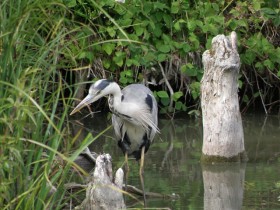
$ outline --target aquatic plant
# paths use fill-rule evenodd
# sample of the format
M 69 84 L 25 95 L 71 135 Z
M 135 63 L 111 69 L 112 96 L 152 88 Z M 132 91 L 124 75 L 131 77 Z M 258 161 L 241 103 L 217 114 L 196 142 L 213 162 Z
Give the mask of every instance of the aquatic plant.
M 58 1 L 27 0 L 23 1 L 11 0 L 5 0 L 1 3 L 0 17 L 1 21 L 0 46 L 0 157 L 0 209 L 59 209 L 66 204 L 64 183 L 71 175 L 73 167 L 82 173 L 86 173 L 73 162 L 75 158 L 82 149 L 95 139 L 90 135 L 86 137 L 74 153 L 70 153 L 76 138 L 71 137 L 68 121 L 68 115 L 71 104 L 69 98 L 72 94 L 72 89 L 65 81 L 65 76 L 72 75 L 62 75 L 61 69 L 70 69 L 78 66 L 75 59 L 78 55 L 78 48 L 86 47 L 81 44 L 93 33 L 89 27 L 71 19 L 71 13 L 65 5 Z

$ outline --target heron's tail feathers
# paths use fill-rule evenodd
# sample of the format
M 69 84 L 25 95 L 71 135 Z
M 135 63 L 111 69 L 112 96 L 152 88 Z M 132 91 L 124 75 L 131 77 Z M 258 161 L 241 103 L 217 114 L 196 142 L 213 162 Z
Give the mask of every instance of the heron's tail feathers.
M 147 132 L 151 129 L 156 133 L 159 133 L 160 131 L 157 125 L 157 118 L 153 119 L 153 117 L 151 113 L 145 109 L 139 111 L 140 113 L 136 115 L 139 116 L 138 121 L 144 128 Z

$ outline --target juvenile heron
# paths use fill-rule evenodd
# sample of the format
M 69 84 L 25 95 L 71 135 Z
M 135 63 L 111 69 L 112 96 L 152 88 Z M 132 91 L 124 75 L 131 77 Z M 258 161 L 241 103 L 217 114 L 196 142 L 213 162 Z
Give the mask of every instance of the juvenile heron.
M 112 123 L 119 146 L 125 155 L 126 167 L 128 174 L 128 156 L 134 156 L 136 160 L 140 160 L 140 167 L 139 171 L 141 184 L 143 189 L 144 201 L 145 201 L 144 183 L 142 175 L 143 173 L 144 155 L 148 150 L 151 143 L 155 135 L 159 130 L 157 126 L 158 122 L 158 116 L 157 118 L 158 110 L 157 103 L 150 89 L 140 84 L 133 84 L 129 85 L 122 90 L 117 83 L 105 79 L 101 79 L 92 84 L 89 90 L 89 94 L 78 104 L 70 114 L 71 115 L 77 112 L 84 107 L 96 101 L 104 96 L 109 95 L 108 101 L 110 110 L 113 113 L 112 118 Z

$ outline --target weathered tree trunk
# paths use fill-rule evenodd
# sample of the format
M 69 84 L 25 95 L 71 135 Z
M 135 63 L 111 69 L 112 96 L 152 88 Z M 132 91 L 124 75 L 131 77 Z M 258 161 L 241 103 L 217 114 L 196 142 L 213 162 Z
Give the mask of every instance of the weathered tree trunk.
M 204 67 L 204 74 L 201 83 L 201 99 L 203 122 L 203 151 L 202 161 L 206 162 L 225 161 L 238 161 L 242 160 L 246 157 L 244 145 L 244 137 L 237 91 L 238 91 L 238 83 L 237 78 L 240 66 L 240 59 L 237 50 L 237 42 L 236 33 L 232 32 L 229 38 L 221 34 L 212 39 L 212 48 L 204 52 L 202 59 Z
M 109 210 L 107 209 L 115 210 L 124 209 L 126 208 L 122 192 L 123 178 L 124 174 L 122 169 L 118 169 L 115 176 L 115 179 L 113 180 L 112 170 L 111 157 L 109 154 L 105 154 L 97 156 L 96 163 L 95 169 L 90 182 L 87 187 L 86 194 L 86 198 L 79 207 L 74 208 L 76 209 L 91 210 Z
M 237 210 L 242 208 L 244 182 L 245 176 L 245 165 L 236 163 L 225 166 L 226 165 L 203 165 L 203 170 L 204 196 L 204 210 L 222 210 L 229 209 L 233 210 L 235 209 Z

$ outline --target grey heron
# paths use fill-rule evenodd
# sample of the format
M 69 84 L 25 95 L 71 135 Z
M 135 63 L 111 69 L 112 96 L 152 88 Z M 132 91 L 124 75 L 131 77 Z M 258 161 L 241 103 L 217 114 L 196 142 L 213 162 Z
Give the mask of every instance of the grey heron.
M 109 95 L 108 99 L 109 107 L 112 113 L 112 123 L 119 146 L 125 155 L 126 167 L 126 172 L 127 174 L 129 169 L 128 164 L 128 156 L 134 156 L 136 160 L 140 160 L 140 167 L 139 172 L 145 203 L 145 194 L 143 177 L 144 155 L 148 150 L 155 135 L 159 130 L 157 126 L 158 124 L 158 108 L 156 100 L 149 88 L 141 84 L 132 84 L 127 86 L 121 90 L 120 86 L 115 82 L 105 79 L 101 79 L 92 84 L 89 89 L 89 93 L 74 109 L 70 114 L 71 115 L 77 112 L 84 107 L 96 101 L 104 96 Z

